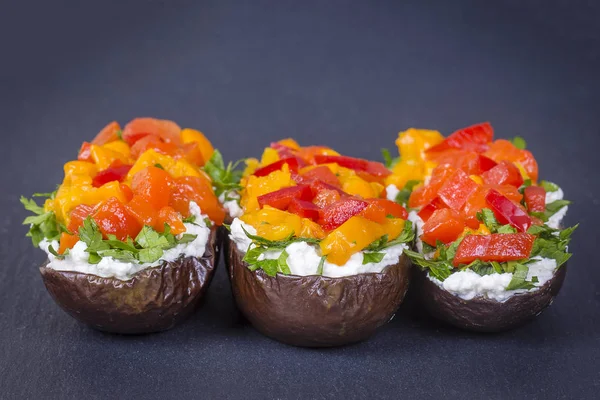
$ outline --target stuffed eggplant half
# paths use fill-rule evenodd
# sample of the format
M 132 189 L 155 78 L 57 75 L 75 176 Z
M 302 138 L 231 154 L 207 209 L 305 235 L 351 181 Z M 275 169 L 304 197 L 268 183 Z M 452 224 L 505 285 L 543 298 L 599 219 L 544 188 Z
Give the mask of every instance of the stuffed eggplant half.
M 84 142 L 76 160 L 64 164 L 64 180 L 53 193 L 33 195 L 47 198 L 41 207 L 33 200 L 21 199 L 26 209 L 35 213 L 23 222 L 31 227 L 28 234 L 36 246 L 48 253 L 48 260 L 40 269 L 45 286 L 58 304 L 73 317 L 99 330 L 129 334 L 154 332 L 169 329 L 194 311 L 211 281 L 218 258 L 217 227 L 223 223 L 225 212 L 216 192 L 228 186 L 222 180 L 225 171 L 220 155 L 200 131 L 181 129 L 175 122 L 150 118 L 139 118 L 131 121 L 122 130 L 116 122 L 110 123 L 90 142 Z
M 531 152 L 525 150 L 525 141 L 518 137 L 512 140 L 493 140 L 493 130 L 488 122 L 462 129 L 445 138 L 437 131 L 411 129 L 400 133 L 396 142 L 401 155 L 401 160 L 392 160 L 388 153 L 383 154 L 394 173 L 386 179 L 388 197 L 409 207 L 409 218 L 416 226 L 416 252 L 406 252 L 419 269 L 413 286 L 424 306 L 431 314 L 458 327 L 479 331 L 501 331 L 520 325 L 538 314 L 551 303 L 561 287 L 566 271 L 565 263 L 570 257 L 566 247 L 575 228 L 560 229 L 569 203 L 558 186 L 550 182 L 538 180 L 538 165 Z
M 389 321 L 403 300 L 409 282 L 410 262 L 404 254 L 414 235 L 404 207 L 385 198 L 384 179 L 391 173 L 381 163 L 342 156 L 330 148 L 318 146 L 301 147 L 292 139 L 285 139 L 265 149 L 261 160 L 248 159 L 238 198 L 241 211 L 231 223 L 227 253 L 227 258 L 233 293 L 239 308 L 257 330 L 270 337 L 291 345 L 314 347 L 338 346 L 363 340 L 373 334 L 377 328 Z

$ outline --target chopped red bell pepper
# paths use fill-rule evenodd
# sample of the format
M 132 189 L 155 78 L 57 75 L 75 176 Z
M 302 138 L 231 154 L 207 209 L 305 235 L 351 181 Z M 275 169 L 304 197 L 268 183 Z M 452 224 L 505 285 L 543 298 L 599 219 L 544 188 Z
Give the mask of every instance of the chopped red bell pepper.
M 313 197 L 317 196 L 318 193 L 325 190 L 330 190 L 338 192 L 340 196 L 344 197 L 349 195 L 340 188 L 330 184 L 318 179 L 317 179 L 310 182 L 310 186 L 312 191 Z
M 494 189 L 491 189 L 486 196 L 486 201 L 495 215 L 497 220 L 502 224 L 509 224 L 515 228 L 520 232 L 526 232 L 532 224 L 532 221 L 527 212 Z
M 488 171 L 484 172 L 481 176 L 485 184 L 490 185 L 504 185 L 506 184 L 514 186 L 518 188 L 522 185 L 524 181 L 520 171 L 514 164 L 505 160 L 500 163 Z
M 368 204 L 366 201 L 351 197 L 343 198 L 323 210 L 321 218 L 319 222 L 323 228 L 328 231 L 335 229 L 352 217 L 358 214 L 366 208 Z
M 91 143 L 95 145 L 103 145 L 110 142 L 115 141 L 119 139 L 118 133 L 120 130 L 120 126 L 115 120 L 106 125 L 96 136 Z
M 317 192 L 314 197 L 313 202 L 316 205 L 320 208 L 325 208 L 337 202 L 342 198 L 342 193 L 341 195 L 339 190 L 324 189 Z
M 447 205 L 438 197 L 437 197 L 425 206 L 418 212 L 418 216 L 424 221 L 426 222 L 436 210 L 444 208 L 447 208 Z
M 90 215 L 91 215 L 94 210 L 94 206 L 84 204 L 80 204 L 73 209 L 70 213 L 70 222 L 69 220 L 68 230 L 72 233 L 77 234 L 79 227 L 83 226 L 84 220 Z
M 294 197 L 290 202 L 287 211 L 294 214 L 298 215 L 303 218 L 307 218 L 311 219 L 315 222 L 319 220 L 321 211 L 319 207 L 309 201 L 301 200 Z
M 455 172 L 455 168 L 444 164 L 436 167 L 432 172 L 431 178 L 428 184 L 419 186 L 412 191 L 408 204 L 409 208 L 418 208 L 431 202 L 437 195 L 438 191 L 447 179 L 450 176 Z
M 493 261 L 502 262 L 529 258 L 535 240 L 535 236 L 527 233 L 511 233 L 509 234 L 468 235 L 463 238 L 457 249 L 453 262 L 454 267 L 464 264 L 468 264 L 478 259 L 482 261 Z
M 340 186 L 340 182 L 338 178 L 328 167 L 324 166 L 319 166 L 309 170 L 305 172 L 300 175 L 300 179 L 304 182 L 310 182 L 317 179 L 330 185 L 338 187 Z
M 423 227 L 423 234 L 421 238 L 424 242 L 435 247 L 438 240 L 446 244 L 452 242 L 457 239 L 460 234 L 464 231 L 465 225 L 464 217 L 457 211 L 447 208 L 435 210 Z
M 116 181 L 121 182 L 127 175 L 129 171 L 132 167 L 131 165 L 116 165 L 112 164 L 109 168 L 99 172 L 93 179 L 91 184 L 95 187 L 99 187 L 109 182 Z
M 100 203 L 91 216 L 93 217 L 105 239 L 110 234 L 116 235 L 118 240 L 123 241 L 128 237 L 135 238 L 143 226 L 137 220 L 116 197 L 112 197 Z
M 310 186 L 306 185 L 299 185 L 285 188 L 259 196 L 257 199 L 260 206 L 263 207 L 266 205 L 282 210 L 286 210 L 290 204 L 292 199 L 298 199 L 308 201 L 312 200 L 313 196 Z
M 469 197 L 479 188 L 478 184 L 471 179 L 464 171 L 458 169 L 450 176 L 440 188 L 437 194 L 440 199 L 449 207 L 457 211 L 461 209 Z
M 93 159 L 91 153 L 91 143 L 87 142 L 83 142 L 81 147 L 79 151 L 78 158 L 79 161 L 93 162 Z
M 467 127 L 456 131 L 449 136 L 442 142 L 426 150 L 427 153 L 439 152 L 450 149 L 459 149 L 470 150 L 478 152 L 484 152 L 489 148 L 488 143 L 492 142 L 493 138 L 493 127 L 487 122 Z
M 405 208 L 401 205 L 387 199 L 379 198 L 367 199 L 368 205 L 360 214 L 363 217 L 379 223 L 385 223 L 388 217 L 406 219 L 408 218 L 408 214 Z
M 343 167 L 359 171 L 362 171 L 377 177 L 385 177 L 391 174 L 391 171 L 386 168 L 382 163 L 357 158 L 342 156 L 316 154 L 314 158 L 317 164 L 335 163 Z
M 297 151 L 287 146 L 277 142 L 271 142 L 270 147 L 276 150 L 278 154 L 281 159 L 290 158 L 296 158 L 300 167 L 306 166 L 306 161 L 299 157 L 298 158 Z
M 268 175 L 273 172 L 281 169 L 285 163 L 287 164 L 291 172 L 297 172 L 299 167 L 298 159 L 295 157 L 287 157 L 289 158 L 284 158 L 267 165 L 258 169 L 254 173 L 254 175 L 259 177 Z
M 529 186 L 524 189 L 524 198 L 527 209 L 531 212 L 544 212 L 546 208 L 546 204 L 545 200 L 546 196 L 546 192 L 544 188 L 539 186 Z

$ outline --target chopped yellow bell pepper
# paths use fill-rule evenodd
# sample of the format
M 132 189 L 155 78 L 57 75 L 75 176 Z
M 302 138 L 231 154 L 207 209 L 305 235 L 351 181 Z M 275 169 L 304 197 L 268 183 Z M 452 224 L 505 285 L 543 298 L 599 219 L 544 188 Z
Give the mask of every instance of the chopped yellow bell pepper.
M 180 136 L 183 143 L 198 143 L 199 147 L 204 160 L 206 163 L 211 158 L 214 152 L 214 149 L 211 143 L 202 132 L 190 128 L 186 128 L 181 131 Z
M 255 158 L 247 158 L 245 161 L 246 166 L 243 172 L 243 177 L 246 177 L 254 173 L 254 171 L 258 168 L 260 164 L 258 160 Z
M 365 198 L 372 198 L 377 197 L 377 194 L 370 183 L 364 180 L 356 175 L 351 176 L 343 180 L 342 187 L 343 191 L 352 195 L 356 195 Z
M 481 177 L 477 175 L 471 175 L 468 177 L 479 185 L 483 185 L 483 181 Z
M 295 140 L 290 138 L 285 138 L 287 139 L 283 139 L 277 142 L 278 143 L 285 146 L 295 150 L 297 150 L 301 147 L 300 146 Z
M 268 147 L 264 149 L 261 159 L 260 164 L 261 166 L 265 166 L 273 163 L 279 160 L 280 158 L 278 153 L 275 149 Z
M 173 168 L 176 162 L 173 158 L 166 155 L 161 154 L 152 149 L 149 149 L 140 155 L 132 167 L 127 176 L 127 180 L 130 181 L 136 173 L 150 166 L 155 166 L 153 165 L 160 164 L 165 170 L 169 171 L 170 168 Z
M 114 151 L 120 153 L 128 159 L 131 159 L 131 153 L 129 145 L 125 142 L 120 140 L 116 141 L 113 141 L 106 144 L 102 146 L 102 148 Z
M 396 239 L 402 232 L 404 228 L 405 224 L 405 220 L 398 218 L 387 218 L 385 223 L 382 226 L 384 233 L 388 235 L 388 240 L 390 241 Z
M 268 206 L 265 206 L 263 209 L 245 214 L 240 217 L 242 221 L 255 227 L 258 235 L 268 240 L 282 240 L 293 234 L 298 235 L 302 230 L 302 219 L 297 215 Z
M 382 226 L 377 223 L 358 216 L 354 216 L 349 219 L 343 224 L 328 234 L 326 238 L 320 242 L 320 247 L 323 255 L 326 255 L 328 261 L 337 265 L 344 265 L 350 258 L 353 254 L 362 250 L 375 240 L 383 236 L 384 232 Z
M 403 132 L 400 132 L 396 141 L 397 146 L 402 159 L 412 159 L 425 160 L 425 151 L 429 148 L 437 144 L 441 143 L 444 139 L 440 132 L 431 130 L 411 128 Z
M 266 176 L 260 177 L 253 175 L 249 176 L 247 180 L 246 185 L 242 193 L 241 200 L 241 205 L 246 212 L 251 212 L 259 209 L 258 197 L 264 194 L 272 192 L 286 187 L 295 186 L 295 182 L 291 178 L 288 165 L 284 164 L 281 170 L 275 171 Z
M 65 163 L 63 169 L 64 169 L 65 179 L 74 175 L 83 175 L 93 177 L 97 174 L 98 170 L 97 166 L 89 162 L 83 161 L 70 161 Z
M 129 163 L 128 157 L 117 151 L 111 149 L 104 146 L 98 146 L 92 144 L 90 147 L 90 152 L 91 156 L 99 171 L 107 169 L 114 161 L 118 160 L 125 164 Z
M 302 218 L 302 226 L 299 234 L 298 235 L 299 237 L 308 238 L 313 238 L 322 239 L 326 236 L 326 232 L 322 229 L 320 225 L 312 220 L 307 218 Z

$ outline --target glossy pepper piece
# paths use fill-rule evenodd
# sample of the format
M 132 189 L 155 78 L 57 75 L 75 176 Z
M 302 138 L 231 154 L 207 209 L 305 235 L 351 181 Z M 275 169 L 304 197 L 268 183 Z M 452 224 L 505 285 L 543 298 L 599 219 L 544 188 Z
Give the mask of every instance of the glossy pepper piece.
M 384 232 L 380 224 L 358 216 L 353 216 L 327 235 L 327 237 L 320 242 L 320 247 L 323 255 L 326 255 L 328 261 L 337 265 L 344 265 L 350 258 L 355 253 L 362 250 L 375 240 L 383 236 Z
M 512 162 L 506 161 L 504 160 L 490 170 L 483 173 L 482 176 L 484 183 L 488 185 L 510 185 L 518 188 L 522 185 L 524 181 L 520 171 Z
M 185 144 L 195 144 L 197 149 L 201 152 L 202 158 L 204 162 L 201 164 L 196 165 L 202 165 L 209 160 L 210 160 L 214 152 L 214 148 L 212 144 L 204 134 L 200 131 L 188 128 L 184 128 L 180 133 L 182 142 Z
M 490 208 L 494 213 L 498 221 L 502 224 L 509 224 L 515 228 L 520 232 L 526 232 L 532 224 L 532 221 L 527 212 L 497 191 L 493 189 L 488 192 L 486 196 L 486 201 Z
M 490 123 L 486 122 L 467 127 L 456 131 L 450 135 L 441 143 L 428 149 L 427 153 L 441 152 L 450 149 L 457 149 L 470 150 L 478 152 L 484 152 L 489 148 L 488 143 L 492 142 L 493 138 L 493 129 Z
M 186 232 L 186 228 L 182 221 L 181 215 L 177 212 L 171 207 L 167 206 L 162 207 L 158 213 L 155 228 L 159 232 L 163 232 L 165 228 L 165 224 L 169 226 L 172 233 L 176 235 Z
M 285 163 L 288 165 L 290 171 L 297 172 L 299 167 L 298 159 L 295 157 L 286 157 L 288 158 L 283 158 L 279 160 L 260 168 L 254 171 L 254 175 L 259 177 L 263 177 L 268 175 L 273 172 L 281 169 Z
M 70 220 L 69 224 L 67 228 L 71 233 L 77 233 L 78 229 L 83 225 L 83 223 L 88 216 L 92 214 L 94 207 L 90 205 L 80 204 L 73 209 L 70 213 Z
M 450 208 L 457 211 L 461 209 L 467 200 L 479 187 L 464 171 L 457 169 L 454 173 L 447 178 L 438 191 L 437 196 Z
M 92 144 L 100 146 L 113 141 L 119 140 L 118 134 L 121 129 L 119 124 L 115 120 L 106 125 L 96 136 L 91 143 Z
M 288 212 L 295 214 L 301 217 L 310 219 L 314 221 L 318 221 L 321 213 L 321 209 L 313 203 L 309 201 L 298 199 L 300 198 L 292 198 L 287 208 Z
M 109 182 L 115 181 L 122 182 L 126 177 L 132 166 L 130 165 L 125 165 L 118 163 L 113 163 L 110 167 L 97 173 L 92 180 L 92 186 L 99 187 Z
M 468 264 L 475 260 L 504 262 L 529 258 L 535 240 L 535 236 L 527 233 L 512 233 L 510 234 L 470 235 L 465 236 L 458 247 L 453 260 L 454 267 L 464 264 Z
M 171 187 L 173 183 L 173 179 L 167 172 L 160 168 L 152 166 L 144 169 L 134 175 L 131 183 L 131 187 L 135 195 L 143 196 L 157 211 L 168 205 L 171 192 Z
M 134 195 L 130 202 L 125 205 L 130 214 L 135 217 L 140 224 L 152 227 L 156 227 L 156 222 L 158 211 L 148 200 L 145 196 L 139 195 Z
M 207 179 L 202 177 L 186 176 L 174 178 L 168 205 L 172 207 L 185 217 L 190 216 L 189 204 L 192 200 L 199 206 L 203 214 L 206 214 L 215 224 L 220 225 L 223 223 L 225 216 L 225 211 L 219 202 L 212 188 L 211 182 Z
M 499 139 L 489 145 L 489 149 L 483 154 L 497 162 L 500 162 L 504 160 L 520 164 L 526 172 L 529 178 L 534 182 L 536 182 L 538 178 L 538 167 L 537 162 L 531 152 L 527 150 L 522 150 L 515 147 L 513 143 L 507 140 Z
M 87 142 L 83 142 L 78 154 L 78 160 L 80 161 L 93 162 L 93 160 L 91 154 L 91 143 Z
M 316 166 L 318 167 L 311 168 L 304 172 L 300 170 L 300 182 L 305 183 L 309 183 L 315 180 L 319 180 L 320 181 L 336 187 L 340 187 L 340 180 L 328 167 L 324 166 Z
M 179 146 L 182 142 L 180 136 L 181 128 L 175 122 L 168 120 L 164 120 L 153 118 L 136 118 L 128 123 L 123 129 L 122 135 L 123 139 L 132 147 L 137 141 L 146 136 L 151 135 L 161 138 L 164 142 L 173 143 Z
M 253 212 L 244 214 L 240 219 L 246 223 L 256 227 L 257 235 L 269 240 L 282 240 L 293 234 L 298 235 L 302 230 L 302 218 L 297 215 L 271 207 L 267 205 L 263 209 Z
M 320 222 L 321 226 L 327 231 L 335 229 L 352 217 L 358 214 L 366 208 L 368 204 L 366 201 L 355 198 L 349 197 L 347 198 L 343 198 L 323 210 Z
M 418 212 L 418 215 L 425 223 L 437 209 L 447 208 L 447 206 L 439 197 L 435 197 L 430 203 L 425 206 Z M 483 200 L 485 204 L 485 199 L 483 199 Z
M 286 210 L 293 199 L 297 199 L 307 201 L 311 201 L 313 197 L 310 186 L 306 185 L 299 185 L 280 189 L 279 190 L 262 195 L 257 198 L 259 204 L 262 208 L 266 205 L 282 210 Z
M 465 221 L 463 216 L 457 211 L 448 208 L 444 208 L 435 211 L 423 226 L 423 233 L 421 237 L 422 241 L 432 246 L 436 246 L 438 240 L 445 244 L 452 242 L 458 238 L 465 228 Z
M 409 208 L 419 208 L 431 202 L 436 197 L 438 192 L 449 176 L 450 176 L 457 170 L 449 165 L 439 165 L 432 172 L 431 179 L 427 185 L 421 185 L 415 188 L 411 194 L 408 204 Z
M 135 238 L 143 226 L 137 220 L 117 198 L 112 197 L 98 205 L 97 209 L 93 212 L 92 217 L 97 224 L 105 239 L 110 234 L 115 235 L 118 240 L 124 241 L 128 237 Z
M 77 234 L 71 235 L 65 232 L 62 232 L 60 236 L 58 253 L 60 254 L 64 254 L 65 253 L 67 249 L 72 249 L 79 240 L 79 236 Z
M 546 208 L 546 192 L 544 188 L 539 186 L 529 186 L 524 189 L 524 200 L 528 210 L 531 212 L 544 212 Z
M 316 163 L 319 164 L 335 163 L 343 167 L 359 171 L 362 171 L 377 177 L 388 177 L 391 173 L 382 163 L 356 158 L 344 156 L 327 155 L 319 154 L 314 157 Z

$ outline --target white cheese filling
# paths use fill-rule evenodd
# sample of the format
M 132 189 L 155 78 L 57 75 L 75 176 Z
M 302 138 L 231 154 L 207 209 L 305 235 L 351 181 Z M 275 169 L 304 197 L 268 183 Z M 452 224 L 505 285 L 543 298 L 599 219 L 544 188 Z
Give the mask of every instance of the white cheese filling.
M 239 204 L 239 199 L 240 197 L 238 193 L 234 191 L 229 191 L 231 192 L 223 193 L 219 196 L 219 200 L 223 205 L 229 215 L 233 218 L 239 217 L 243 215 L 243 211 Z
M 87 244 L 79 240 L 64 259 L 58 259 L 48 252 L 48 246 L 52 245 L 54 249 L 58 249 L 58 242 L 45 240 L 40 243 L 40 248 L 48 254 L 49 262 L 46 267 L 61 271 L 71 271 L 89 274 L 107 278 L 116 278 L 124 281 L 129 280 L 138 272 L 151 267 L 159 265 L 163 261 L 173 261 L 182 256 L 200 257 L 204 254 L 210 233 L 205 221 L 206 215 L 202 214 L 200 208 L 195 202 L 190 202 L 190 214 L 196 217 L 194 223 L 185 223 L 186 233 L 198 236 L 191 242 L 180 244 L 164 251 L 163 256 L 157 261 L 153 263 L 145 263 L 141 264 L 117 260 L 111 257 L 105 257 L 97 264 L 90 264 L 88 261 Z
M 379 273 L 386 267 L 398 263 L 403 251 L 409 247 L 405 244 L 400 244 L 388 248 L 381 252 L 386 254 L 380 262 L 363 264 L 364 252 L 358 252 L 352 255 L 346 264 L 341 266 L 325 261 L 322 275 L 329 277 L 341 277 L 367 273 Z M 318 247 L 309 244 L 305 242 L 296 242 L 287 246 L 285 250 L 288 254 L 287 263 L 292 275 L 306 276 L 309 275 L 316 275 L 321 258 L 318 251 Z M 240 252 L 245 253 L 251 245 L 254 246 L 243 230 L 242 227 L 251 234 L 256 234 L 256 229 L 240 220 L 239 218 L 235 218 L 232 223 L 230 237 L 234 242 Z M 277 251 L 267 251 L 260 256 L 258 260 L 267 259 L 277 259 L 283 251 L 278 249 Z

